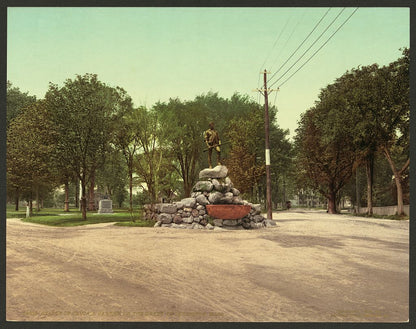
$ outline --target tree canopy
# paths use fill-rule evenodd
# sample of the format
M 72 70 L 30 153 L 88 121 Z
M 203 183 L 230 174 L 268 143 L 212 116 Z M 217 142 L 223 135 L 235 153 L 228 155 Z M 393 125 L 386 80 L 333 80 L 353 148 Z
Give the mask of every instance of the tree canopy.
M 335 196 L 350 178 L 354 169 L 363 163 L 366 167 L 367 171 L 369 210 L 372 203 L 373 175 L 373 166 L 375 154 L 379 151 L 383 153 L 390 165 L 396 183 L 399 215 L 403 212 L 402 188 L 402 176 L 409 164 L 408 150 L 409 142 L 409 54 L 408 49 L 403 49 L 403 56 L 391 64 L 381 67 L 376 64 L 355 69 L 348 71 L 333 83 L 322 90 L 314 107 L 310 109 L 302 116 L 296 136 L 297 156 L 299 171 L 303 173 L 302 177 L 328 198 L 330 211 L 335 212 Z M 397 169 L 392 154 L 400 152 L 407 155 L 407 160 L 400 162 L 401 169 Z
M 132 105 L 131 99 L 124 90 L 118 87 L 112 88 L 99 81 L 95 74 L 86 74 L 82 76 L 78 75 L 74 80 L 66 80 L 64 86 L 60 88 L 56 85 L 50 84 L 49 89 L 45 97 L 49 106 L 49 113 L 58 133 L 56 148 L 55 161 L 65 167 L 69 167 L 81 182 L 81 206 L 84 220 L 86 216 L 86 186 L 94 177 L 96 169 L 102 166 L 111 141 L 114 124 L 122 117 L 125 112 L 131 109 Z

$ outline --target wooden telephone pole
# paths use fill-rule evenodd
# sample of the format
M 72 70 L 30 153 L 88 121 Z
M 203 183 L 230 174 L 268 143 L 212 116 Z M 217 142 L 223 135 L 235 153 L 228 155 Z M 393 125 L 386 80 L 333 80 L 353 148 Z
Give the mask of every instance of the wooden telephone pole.
M 269 127 L 269 117 L 268 98 L 268 94 L 273 91 L 272 89 L 268 90 L 267 87 L 267 70 L 264 70 L 263 74 L 264 76 L 264 89 L 262 90 L 256 89 L 264 95 L 265 99 L 265 151 L 266 173 L 266 191 L 267 213 L 267 219 L 272 220 L 272 210 L 271 189 L 271 184 L 270 161 L 270 151 L 269 132 L 270 128 Z M 279 89 L 275 89 L 276 92 Z

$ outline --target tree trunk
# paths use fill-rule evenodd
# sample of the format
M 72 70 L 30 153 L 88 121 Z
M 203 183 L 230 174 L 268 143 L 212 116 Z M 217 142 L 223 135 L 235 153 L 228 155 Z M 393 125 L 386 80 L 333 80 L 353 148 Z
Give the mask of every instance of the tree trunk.
M 285 204 L 287 200 L 286 199 L 286 183 L 284 177 L 283 180 L 283 196 L 282 205 L 286 205 Z
M 37 185 L 36 190 L 36 209 L 38 213 L 40 211 L 39 196 L 39 188 Z
M 88 210 L 90 211 L 94 211 L 95 209 L 95 195 L 94 191 L 95 183 L 95 173 L 93 173 L 91 177 L 91 180 L 89 190 L 89 201 Z
M 30 218 L 33 214 L 33 204 L 32 195 L 30 196 L 29 205 L 29 216 Z
M 401 174 L 396 168 L 393 160 L 387 147 L 382 147 L 383 151 L 390 166 L 393 173 L 397 191 L 397 214 L 400 215 L 404 215 L 403 198 L 403 194 L 401 180 Z M 406 162 L 405 166 L 408 165 Z
M 69 183 L 67 180 L 65 183 L 65 195 L 64 208 L 64 212 L 69 212 Z
M 18 189 L 16 189 L 15 198 L 15 211 L 18 211 L 19 209 L 19 194 Z
M 356 187 L 355 185 L 356 191 L 356 213 L 359 214 L 360 212 L 361 201 L 359 181 L 359 175 L 358 166 L 356 169 L 356 183 L 355 181 Z
M 183 184 L 184 190 L 184 194 L 185 198 L 191 197 L 190 196 L 190 194 L 189 185 L 187 172 L 184 170 L 182 170 Z
M 328 213 L 332 214 L 336 214 L 337 213 L 336 204 L 336 192 L 333 191 L 332 190 L 328 196 Z
M 87 219 L 87 209 L 86 192 L 85 180 L 81 180 L 81 205 L 82 219 L 85 220 Z
M 187 183 L 185 187 L 185 196 L 186 198 L 190 197 L 191 193 L 191 188 L 188 183 Z
M 401 180 L 401 177 L 397 177 L 395 174 L 395 180 L 397 191 L 397 214 L 400 215 L 405 215 L 404 213 L 403 196 Z
M 133 194 L 133 172 L 132 168 L 129 168 L 129 211 L 133 211 L 133 200 L 132 202 Z M 120 209 L 121 207 L 121 202 L 120 204 Z
M 75 207 L 79 209 L 79 191 L 80 193 L 79 184 L 79 180 L 77 179 L 75 179 Z
M 370 216 L 374 215 L 373 214 L 373 179 L 374 157 L 372 154 L 367 157 L 366 161 L 366 165 L 367 185 L 367 214 Z

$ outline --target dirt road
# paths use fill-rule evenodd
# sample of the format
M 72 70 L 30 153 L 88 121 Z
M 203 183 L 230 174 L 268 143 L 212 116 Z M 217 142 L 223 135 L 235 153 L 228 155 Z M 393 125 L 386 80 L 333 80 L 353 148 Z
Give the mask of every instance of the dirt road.
M 16 219 L 7 219 L 7 291 L 6 320 L 29 321 L 291 321 L 367 321 L 400 322 L 408 320 L 408 272 L 409 222 L 358 218 L 341 215 L 329 215 L 324 212 L 299 212 L 291 211 L 273 214 L 278 226 L 269 229 L 233 231 L 210 231 L 163 228 L 131 228 L 102 224 L 79 227 L 56 228 L 24 223 Z

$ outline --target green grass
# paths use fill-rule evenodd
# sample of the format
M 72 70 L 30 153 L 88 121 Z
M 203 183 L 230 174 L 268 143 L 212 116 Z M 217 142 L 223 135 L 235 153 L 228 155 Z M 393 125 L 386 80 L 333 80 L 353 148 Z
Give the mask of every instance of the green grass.
M 19 211 L 15 211 L 15 210 L 14 206 L 7 205 L 6 210 L 6 217 L 9 218 L 25 218 L 26 216 L 26 207 L 20 207 Z M 39 211 L 39 213 L 34 207 L 33 209 L 33 216 L 48 216 L 57 215 L 61 213 L 64 213 L 63 209 L 49 208 L 44 208 Z M 77 211 L 72 209 L 70 213 Z
M 32 217 L 26 218 L 26 209 L 23 209 L 16 212 L 13 207 L 8 206 L 6 216 L 8 218 L 19 218 L 23 221 L 38 224 L 60 227 L 75 226 L 103 223 L 115 222 L 126 225 L 123 226 L 140 226 L 144 227 L 149 226 L 153 226 L 154 222 L 143 221 L 139 212 L 135 211 L 131 214 L 127 209 L 114 209 L 112 214 L 98 214 L 96 211 L 92 212 L 87 212 L 87 219 L 83 221 L 81 212 L 76 209 L 70 209 L 70 212 L 65 212 L 61 209 L 48 208 L 42 209 L 38 212 L 34 209 Z
M 154 222 L 148 221 L 140 221 L 132 222 L 134 221 L 130 221 L 126 222 L 118 222 L 113 225 L 119 226 L 136 227 L 152 227 L 154 226 Z

